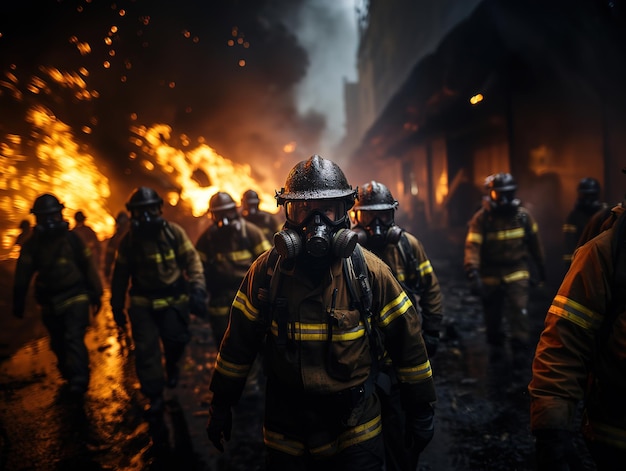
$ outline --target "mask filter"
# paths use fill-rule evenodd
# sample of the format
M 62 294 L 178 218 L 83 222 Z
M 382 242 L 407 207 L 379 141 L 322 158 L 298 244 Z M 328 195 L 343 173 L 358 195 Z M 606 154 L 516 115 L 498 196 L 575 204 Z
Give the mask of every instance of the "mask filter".
M 302 250 L 302 243 L 300 235 L 295 231 L 291 229 L 284 229 L 274 235 L 274 245 L 280 256 L 286 259 L 292 259 L 299 255 Z

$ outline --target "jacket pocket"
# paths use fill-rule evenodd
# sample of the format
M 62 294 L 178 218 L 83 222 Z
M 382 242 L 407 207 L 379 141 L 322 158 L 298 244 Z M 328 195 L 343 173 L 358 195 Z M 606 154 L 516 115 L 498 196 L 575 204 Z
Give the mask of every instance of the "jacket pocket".
M 328 356 L 327 369 L 329 376 L 340 381 L 350 381 L 354 376 L 355 371 L 360 370 L 371 361 L 369 351 L 369 341 L 365 327 L 361 321 L 360 312 L 355 310 L 336 310 L 331 316 L 329 323 Z

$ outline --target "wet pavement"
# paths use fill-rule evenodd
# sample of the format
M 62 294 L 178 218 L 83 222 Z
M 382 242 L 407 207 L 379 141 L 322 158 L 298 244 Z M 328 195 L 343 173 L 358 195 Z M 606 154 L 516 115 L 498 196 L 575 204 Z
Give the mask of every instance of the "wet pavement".
M 208 389 L 216 352 L 209 325 L 195 318 L 191 325 L 193 338 L 187 351 L 178 388 L 166 391 L 166 409 L 162 420 L 151 419 L 144 411 L 146 403 L 140 392 L 134 369 L 132 351 L 118 335 L 106 298 L 102 311 L 94 319 L 87 336 L 91 356 L 92 380 L 83 401 L 77 401 L 68 396 L 55 366 L 55 360 L 48 347 L 46 334 L 31 298 L 25 320 L 13 319 L 9 312 L 13 264 L 4 261 L 0 265 L 0 312 L 4 313 L 0 320 L 0 470 L 7 470 L 189 470 L 263 470 L 262 419 L 262 396 L 251 384 L 235 412 L 233 436 L 224 454 L 217 452 L 208 441 L 205 432 L 210 394 Z M 438 353 L 432 360 L 438 396 L 435 437 L 421 457 L 419 470 L 534 470 L 534 443 L 529 430 L 528 415 L 529 401 L 526 387 L 530 378 L 530 369 L 514 375 L 506 351 L 490 352 L 485 344 L 480 301 L 469 295 L 457 255 L 431 259 L 443 289 L 445 308 L 445 329 Z M 530 315 L 536 342 L 554 290 L 535 288 L 532 293 Z

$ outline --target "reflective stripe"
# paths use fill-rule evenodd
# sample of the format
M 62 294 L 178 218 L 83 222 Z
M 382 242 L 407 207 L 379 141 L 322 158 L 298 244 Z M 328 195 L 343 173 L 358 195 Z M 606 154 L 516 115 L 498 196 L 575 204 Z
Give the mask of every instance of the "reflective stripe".
M 207 308 L 207 312 L 211 315 L 218 316 L 226 316 L 230 314 L 230 306 L 208 306 Z
M 600 326 L 603 320 L 601 315 L 570 299 L 561 295 L 556 295 L 548 311 L 550 313 L 567 320 L 587 330 L 597 330 Z
M 171 260 L 175 259 L 175 253 L 173 249 L 169 249 L 164 255 L 164 258 L 160 252 L 158 252 L 153 254 L 147 255 L 147 258 L 152 259 L 154 259 L 157 264 L 161 264 L 165 260 Z
M 349 447 L 369 440 L 380 434 L 382 430 L 382 425 L 381 416 L 379 415 L 365 423 L 349 429 L 339 435 L 337 439 L 309 450 L 310 454 L 319 458 L 333 456 L 345 449 Z M 266 446 L 277 450 L 292 456 L 301 456 L 305 453 L 306 447 L 304 443 L 296 440 L 286 438 L 283 434 L 271 431 L 264 428 L 264 442 Z
M 218 353 L 216 361 L 215 371 L 220 373 L 228 377 L 233 378 L 244 379 L 246 378 L 251 367 L 251 364 L 238 364 L 230 362 L 224 360 L 220 353 Z
M 524 228 L 514 228 L 516 229 L 511 229 L 493 232 L 486 233 L 486 240 L 511 240 L 516 239 L 523 238 L 525 234 Z
M 531 229 L 532 232 L 534 233 L 538 233 L 538 224 L 535 222 L 533 222 Z
M 271 244 L 267 240 L 263 240 L 263 241 L 256 245 L 253 249 L 254 254 L 258 254 L 257 256 L 269 249 L 271 248 Z
M 324 341 L 328 340 L 328 325 L 325 323 L 311 323 L 289 322 L 287 329 L 287 337 L 292 340 L 301 341 Z M 360 321 L 359 325 L 347 331 L 338 331 L 333 328 L 332 341 L 349 341 L 364 337 L 366 332 L 364 324 Z M 276 337 L 278 336 L 278 325 L 276 321 L 272 321 L 271 334 Z
M 526 270 L 521 270 L 519 271 L 513 272 L 502 277 L 504 282 L 506 283 L 510 283 L 516 281 L 528 279 L 530 278 L 530 273 Z
M 432 377 L 432 368 L 428 359 L 426 362 L 416 366 L 408 367 L 398 367 L 396 370 L 398 378 L 400 381 L 405 383 L 414 384 L 429 378 Z
M 562 228 L 562 232 L 565 233 L 575 233 L 577 232 L 577 228 L 575 225 L 567 224 L 563 224 Z
M 419 265 L 418 270 L 421 276 L 424 276 L 428 274 L 433 272 L 433 268 L 431 263 L 430 260 L 426 260 Z
M 410 300 L 404 291 L 403 291 L 392 301 L 382 308 L 380 315 L 379 325 L 382 327 L 389 325 L 394 320 L 398 317 L 403 315 L 412 305 Z
M 156 309 L 163 309 L 169 306 L 182 303 L 184 302 L 188 302 L 189 298 L 187 294 L 183 294 L 177 297 L 173 297 L 159 298 L 153 299 L 143 296 L 130 296 L 130 304 L 134 306 L 145 307 Z
M 466 239 L 466 242 L 481 244 L 483 243 L 483 235 L 479 233 L 473 232 L 468 232 Z
M 251 304 L 250 300 L 247 297 L 241 290 L 238 290 L 232 305 L 234 309 L 235 308 L 241 311 L 249 320 L 254 321 L 258 319 L 259 315 L 259 310 Z
M 67 308 L 72 305 L 79 303 L 85 302 L 89 302 L 89 298 L 87 294 L 81 294 L 74 296 L 67 299 L 53 306 L 58 309 L 63 309 Z
M 195 250 L 193 245 L 189 240 L 185 240 L 182 245 L 178 247 L 178 249 L 181 254 L 190 251 Z
M 216 257 L 219 260 L 228 259 L 234 262 L 238 262 L 243 261 L 250 260 L 254 258 L 252 254 L 248 249 L 243 249 L 245 250 L 234 251 L 226 253 L 220 254 Z
M 572 254 L 564 254 L 562 257 L 563 261 L 570 262 L 572 261 Z

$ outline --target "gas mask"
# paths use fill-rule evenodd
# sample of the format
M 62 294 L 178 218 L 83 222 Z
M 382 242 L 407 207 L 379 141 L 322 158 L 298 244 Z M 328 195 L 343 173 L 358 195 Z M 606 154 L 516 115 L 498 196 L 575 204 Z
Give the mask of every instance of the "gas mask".
M 402 231 L 400 227 L 396 226 L 394 222 L 394 209 L 386 210 L 357 210 L 353 212 L 356 225 L 354 231 L 358 233 L 360 243 L 366 247 L 374 249 L 379 249 L 388 244 L 398 244 Z
M 42 214 L 36 215 L 36 220 L 35 231 L 42 234 L 51 235 L 59 235 L 66 232 L 69 228 L 69 223 L 62 218 L 62 215 L 59 211 L 58 213 Z
M 165 221 L 160 214 L 162 214 L 160 206 L 145 206 L 131 209 L 131 226 L 134 231 L 147 234 L 156 233 L 165 226 Z
M 515 197 L 515 190 L 510 190 L 502 191 L 491 189 L 489 196 L 489 205 L 491 210 L 504 212 L 515 209 L 520 205 L 520 200 Z
M 233 209 L 216 211 L 211 212 L 211 217 L 215 224 L 218 228 L 236 232 L 241 230 L 241 221 L 237 211 L 234 207 Z
M 274 236 L 274 244 L 279 254 L 286 259 L 294 258 L 304 251 L 314 257 L 320 258 L 330 254 L 340 258 L 346 258 L 351 255 L 358 240 L 357 234 L 347 228 L 346 205 L 343 200 L 331 199 L 323 200 L 300 200 L 286 201 L 285 206 L 287 220 L 285 228 Z

